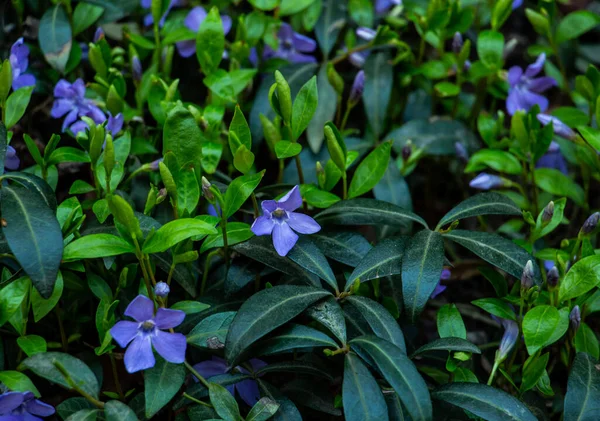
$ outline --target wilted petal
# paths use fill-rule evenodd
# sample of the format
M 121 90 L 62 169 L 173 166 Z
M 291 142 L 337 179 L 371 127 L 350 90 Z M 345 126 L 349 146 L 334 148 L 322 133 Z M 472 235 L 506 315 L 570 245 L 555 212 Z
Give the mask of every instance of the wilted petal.
M 250 407 L 254 406 L 260 399 L 260 393 L 257 382 L 254 380 L 249 379 L 240 382 L 234 385 L 243 401 Z
M 185 58 L 187 58 L 193 56 L 196 52 L 196 44 L 195 40 L 187 40 L 185 41 L 177 42 L 176 45 L 179 55 Z
M 534 79 L 530 80 L 527 84 L 527 89 L 533 92 L 539 93 L 558 85 L 555 79 L 551 77 L 541 77 Z
M 139 327 L 139 323 L 135 322 L 127 321 L 118 321 L 110 330 L 111 335 L 120 346 L 124 348 L 138 335 Z
M 312 234 L 318 232 L 321 228 L 319 224 L 311 217 L 307 215 L 299 213 L 293 212 L 289 212 L 289 219 L 285 222 L 295 231 L 302 234 Z
M 147 297 L 142 295 L 138 295 L 128 306 L 125 311 L 124 315 L 131 317 L 139 322 L 143 322 L 152 319 L 154 315 L 154 303 Z
M 189 29 L 196 32 L 198 31 L 201 24 L 207 16 L 207 11 L 202 7 L 198 6 L 195 7 L 189 12 L 184 21 L 185 26 Z
M 274 247 L 277 252 L 280 256 L 286 256 L 296 243 L 298 239 L 298 235 L 294 233 L 290 227 L 285 223 L 281 224 L 275 224 L 273 231 L 273 241 Z
M 302 206 L 302 198 L 299 191 L 299 186 L 296 186 L 291 190 L 278 201 L 277 200 L 278 207 L 285 210 L 289 212 L 293 211 Z
M 254 234 L 258 236 L 265 235 L 270 235 L 273 230 L 275 223 L 272 218 L 263 215 L 258 217 L 251 226 L 251 230 Z
M 543 68 L 546 58 L 546 57 L 545 53 L 541 53 L 537 58 L 536 61 L 528 66 L 525 72 L 525 76 L 529 78 L 531 78 L 537 75 Z
M 154 317 L 154 321 L 156 325 L 159 329 L 169 329 L 177 326 L 182 323 L 185 317 L 184 311 L 161 308 L 159 308 L 156 313 L 156 316 Z
M 155 365 L 155 358 L 153 354 L 150 336 L 137 336 L 129 346 L 125 353 L 124 361 L 126 369 L 129 373 L 132 373 L 150 368 Z
M 186 337 L 180 333 L 170 333 L 157 330 L 156 335 L 152 339 L 152 344 L 158 353 L 167 361 L 173 363 L 183 363 L 185 359 L 186 345 L 187 347 Z
M 523 73 L 522 69 L 518 66 L 514 66 L 509 69 L 508 74 L 508 81 L 511 86 L 511 87 L 517 85 L 519 82 L 521 78 Z

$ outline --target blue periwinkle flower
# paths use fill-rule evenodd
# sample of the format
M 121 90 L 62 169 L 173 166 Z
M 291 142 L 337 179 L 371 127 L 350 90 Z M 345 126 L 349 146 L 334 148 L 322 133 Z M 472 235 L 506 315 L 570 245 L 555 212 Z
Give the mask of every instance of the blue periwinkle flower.
M 278 58 L 283 59 L 293 63 L 312 63 L 316 62 L 316 58 L 308 53 L 314 53 L 318 45 L 313 39 L 295 32 L 290 25 L 286 23 L 282 23 L 278 32 L 278 39 L 279 45 L 276 50 L 265 44 L 263 55 L 263 59 Z
M 151 170 L 156 171 L 159 169 L 159 165 L 162 161 L 163 163 L 163 158 L 160 158 L 153 161 L 149 164 Z
M 102 28 L 100 27 L 98 27 L 95 32 L 93 38 L 93 43 L 96 43 L 101 40 L 105 38 L 105 34 Z
M 207 15 L 206 11 L 203 7 L 197 6 L 192 9 L 185 18 L 184 23 L 185 26 L 192 31 L 197 32 Z M 177 50 L 182 57 L 190 57 L 196 53 L 196 40 L 187 40 L 176 43 Z M 221 15 L 221 18 L 224 34 L 227 35 L 231 29 L 232 25 L 232 21 L 230 17 L 226 15 Z
M 498 352 L 498 360 L 503 361 L 508 355 L 514 346 L 516 342 L 517 338 L 519 334 L 519 329 L 518 325 L 515 321 L 504 319 L 502 319 L 501 322 L 505 330 L 501 340 Z
M 567 139 L 572 139 L 577 135 L 570 127 L 565 124 L 559 119 L 553 116 L 548 115 L 539 113 L 536 118 L 545 126 L 552 122 L 553 126 L 554 133 L 557 135 Z
M 553 77 L 535 77 L 540 73 L 543 68 L 546 56 L 543 52 L 538 57 L 534 63 L 528 66 L 524 73 L 523 68 L 516 66 L 511 67 L 508 72 L 508 81 L 510 85 L 509 92 L 506 103 L 508 113 L 512 115 L 519 110 L 529 111 L 535 105 L 539 105 L 542 112 L 547 110 L 549 103 L 547 98 L 540 94 L 558 84 Z
M 125 366 L 128 372 L 132 373 L 150 368 L 156 364 L 152 349 L 156 350 L 166 361 L 173 363 L 184 363 L 187 343 L 185 336 L 179 333 L 171 333 L 162 331 L 177 326 L 183 322 L 185 315 L 183 311 L 159 308 L 154 315 L 154 303 L 148 298 L 139 294 L 128 306 L 124 314 L 134 319 L 136 321 L 120 321 L 111 328 L 110 333 L 117 343 L 123 348 L 127 347 L 124 359 Z
M 226 388 L 234 397 L 236 390 L 244 402 L 252 408 L 260 398 L 260 393 L 257 382 L 251 378 L 237 383 L 233 385 L 226 386 Z M 204 361 L 193 366 L 194 369 L 202 376 L 207 379 L 215 376 L 224 374 L 228 372 L 229 368 L 225 360 L 215 356 L 210 360 Z M 248 362 L 254 372 L 268 365 L 264 361 L 257 359 L 250 359 Z M 235 369 L 245 374 L 250 374 L 250 372 L 242 367 L 239 366 Z
M 499 176 L 485 173 L 481 173 L 475 177 L 469 184 L 470 187 L 481 190 L 488 190 L 505 186 L 507 180 L 506 180 Z
M 0 421 L 43 421 L 41 417 L 47 417 L 54 414 L 55 410 L 52 406 L 38 400 L 31 391 L 25 392 L 7 392 L 0 395 Z
M 9 58 L 11 66 L 13 79 L 12 82 L 12 86 L 13 90 L 17 90 L 22 87 L 34 86 L 36 84 L 36 80 L 34 76 L 29 74 L 25 74 L 28 67 L 29 48 L 24 43 L 23 38 L 20 38 L 12 45 Z
M 296 186 L 278 201 L 272 200 L 266 200 L 261 203 L 263 215 L 258 217 L 254 222 L 251 228 L 252 232 L 257 236 L 266 235 L 272 235 L 275 249 L 280 256 L 286 256 L 296 243 L 298 239 L 298 235 L 294 231 L 303 234 L 312 234 L 318 232 L 321 228 L 319 224 L 310 216 L 295 212 L 302 204 L 302 198 L 299 191 L 299 187 Z
M 54 89 L 55 100 L 51 112 L 52 118 L 60 118 L 66 115 L 65 119 L 63 123 L 62 130 L 70 129 L 75 134 L 82 130 L 84 130 L 86 126 L 80 123 L 74 124 L 79 117 L 85 116 L 89 117 L 97 124 L 103 123 L 107 118 L 97 105 L 90 99 L 85 98 L 85 85 L 82 79 L 78 79 L 72 84 L 61 78 Z
M 452 48 L 454 53 L 459 54 L 463 46 L 463 38 L 461 33 L 459 32 L 455 32 L 454 37 L 453 35 Z
M 20 160 L 17 155 L 15 150 L 12 146 L 8 145 L 7 147 L 4 165 L 6 169 L 12 170 L 16 170 L 18 169 L 20 164 Z
M 447 288 L 446 286 L 441 284 L 441 281 L 450 279 L 451 275 L 451 271 L 449 269 L 445 268 L 444 268 L 440 276 L 440 280 L 436 286 L 430 297 L 432 299 L 436 298 L 439 295 L 444 292 Z
M 514 10 L 521 6 L 523 4 L 523 0 L 513 0 L 512 5 L 512 9 Z
M 536 168 L 551 168 L 556 169 L 560 171 L 564 174 L 567 174 L 568 170 L 567 162 L 564 157 L 560 151 L 560 147 L 558 143 L 552 141 L 547 151 L 536 163 Z
M 154 291 L 156 295 L 157 296 L 163 298 L 167 296 L 170 292 L 170 288 L 168 284 L 164 282 L 161 281 L 156 284 Z

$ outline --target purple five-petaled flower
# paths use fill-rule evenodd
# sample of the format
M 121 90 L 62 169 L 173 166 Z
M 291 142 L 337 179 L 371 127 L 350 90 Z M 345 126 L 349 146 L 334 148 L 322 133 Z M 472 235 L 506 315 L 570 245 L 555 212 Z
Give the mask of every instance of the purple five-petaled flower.
M 481 173 L 475 177 L 469 184 L 470 187 L 481 190 L 488 190 L 505 186 L 508 180 L 506 180 L 499 176 L 485 173 Z
M 272 200 L 266 200 L 261 203 L 263 215 L 258 217 L 254 222 L 251 228 L 252 232 L 257 236 L 266 235 L 272 235 L 275 249 L 280 256 L 286 256 L 296 243 L 298 239 L 298 235 L 294 231 L 303 234 L 312 234 L 318 232 L 321 228 L 319 224 L 310 216 L 295 212 L 302 204 L 302 198 L 300 194 L 299 187 L 296 186 L 278 201 Z
M 535 105 L 539 105 L 542 112 L 547 110 L 549 102 L 541 93 L 558 84 L 555 79 L 547 76 L 535 77 L 542 71 L 546 57 L 544 53 L 541 53 L 534 63 L 529 65 L 524 72 L 522 68 L 518 66 L 511 67 L 508 72 L 508 81 L 510 85 L 509 91 L 506 103 L 508 113 L 512 115 L 519 110 L 528 111 Z
M 202 7 L 198 6 L 195 7 L 189 12 L 184 21 L 185 26 L 192 31 L 197 32 L 207 15 L 206 10 Z M 196 53 L 196 40 L 187 40 L 176 43 L 177 50 L 182 57 L 190 57 Z M 227 35 L 231 29 L 232 25 L 232 21 L 230 17 L 226 15 L 221 15 L 221 18 L 224 34 Z
M 7 146 L 7 147 L 4 165 L 6 169 L 12 170 L 16 170 L 18 169 L 20 164 L 20 160 L 17 155 L 15 150 L 12 146 L 8 145 Z
M 159 308 L 154 315 L 154 303 L 148 298 L 139 294 L 128 306 L 124 314 L 134 319 L 136 321 L 120 321 L 111 328 L 110 332 L 112 336 L 122 348 L 127 347 L 124 359 L 125 366 L 128 372 L 132 373 L 150 368 L 155 365 L 155 358 L 153 354 L 153 348 L 167 361 L 173 363 L 183 363 L 185 359 L 186 345 L 186 339 L 184 334 L 163 332 L 163 329 L 173 328 L 181 324 L 185 317 L 184 311 Z
M 47 417 L 55 413 L 55 410 L 52 406 L 37 400 L 32 392 L 7 392 L 0 395 L 0 421 L 43 421 L 41 417 Z
M 244 402 L 252 408 L 260 398 L 260 394 L 257 382 L 251 379 L 247 379 L 233 385 L 226 386 L 226 389 L 235 397 L 235 389 Z M 211 360 L 204 361 L 193 366 L 194 369 L 202 376 L 207 379 L 215 376 L 224 374 L 228 372 L 229 368 L 225 360 L 218 357 L 213 356 Z M 252 359 L 248 361 L 254 372 L 268 365 L 264 361 L 257 359 Z M 245 374 L 250 374 L 250 372 L 239 365 L 236 369 Z
M 64 132 L 68 127 L 75 135 L 81 128 L 81 124 L 74 124 L 79 117 L 86 116 L 91 118 L 95 123 L 99 124 L 103 123 L 106 119 L 105 115 L 95 103 L 90 99 L 85 98 L 85 85 L 82 79 L 78 79 L 71 84 L 62 78 L 54 88 L 54 94 L 55 100 L 51 112 L 52 118 L 60 118 L 66 115 L 62 128 Z
M 167 16 L 173 7 L 177 7 L 185 5 L 185 0 L 171 0 L 167 9 L 161 18 L 159 22 L 159 26 L 161 29 L 164 24 Z M 151 13 L 144 16 L 144 25 L 149 26 L 153 25 L 154 21 L 153 17 Z M 147 9 L 151 9 L 152 0 L 141 0 L 141 4 L 142 8 Z
M 313 39 L 295 32 L 290 25 L 286 23 L 282 23 L 278 32 L 278 48 L 275 50 L 265 44 L 263 55 L 264 59 L 278 58 L 286 60 L 292 63 L 312 63 L 316 62 L 316 58 L 308 53 L 312 53 L 316 50 L 317 44 Z
M 34 86 L 36 82 L 35 76 L 28 74 L 24 74 L 28 67 L 29 48 L 24 43 L 23 38 L 20 38 L 12 45 L 9 58 L 12 72 L 12 84 L 13 90 L 17 90 L 22 87 Z

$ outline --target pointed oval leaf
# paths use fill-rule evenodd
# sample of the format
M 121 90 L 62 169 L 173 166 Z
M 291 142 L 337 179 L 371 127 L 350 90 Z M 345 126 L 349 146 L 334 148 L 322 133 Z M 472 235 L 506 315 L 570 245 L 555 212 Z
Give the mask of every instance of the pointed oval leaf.
M 346 344 L 346 327 L 344 313 L 341 307 L 335 297 L 328 297 L 328 298 L 317 303 L 309 307 L 306 311 L 306 315 L 324 326 L 340 340 L 342 344 Z
M 293 141 L 297 140 L 307 127 L 311 120 L 317 108 L 318 102 L 318 94 L 317 89 L 316 76 L 313 76 L 299 91 L 294 100 L 292 111 L 292 127 Z
M 391 96 L 393 83 L 393 67 L 388 62 L 390 58 L 387 53 L 383 52 L 382 53 L 370 54 L 366 61 L 364 66 L 365 78 L 364 92 L 362 98 L 365 114 L 377 140 L 384 134 L 387 111 Z M 387 168 L 387 164 L 383 169 Z
M 202 348 L 208 348 L 208 340 L 210 339 L 217 338 L 220 343 L 225 343 L 226 337 L 230 326 L 235 316 L 236 312 L 224 312 L 211 315 L 199 322 L 187 335 L 187 342 L 192 345 Z
M 129 253 L 135 253 L 135 247 L 122 238 L 109 234 L 89 234 L 81 237 L 71 242 L 65 247 L 62 260 L 67 261 L 114 256 Z
M 366 366 L 361 361 L 359 357 L 352 353 L 348 353 L 345 357 L 342 394 L 345 420 L 350 421 L 388 421 L 388 416 L 387 407 L 379 385 Z
M 55 69 L 62 73 L 68 61 L 72 45 L 72 32 L 68 17 L 62 5 L 59 4 L 46 10 L 40 21 L 39 28 L 39 39 L 40 47 L 46 59 L 51 65 Z
M 227 225 L 227 234 L 228 246 L 231 246 L 247 240 L 253 236 L 250 225 L 242 222 L 229 222 Z M 201 254 L 212 248 L 219 247 L 223 247 L 223 241 L 222 228 L 220 225 L 217 229 L 217 233 L 207 236 L 202 245 L 199 252 Z
M 241 306 L 229 329 L 226 341 L 225 356 L 228 362 L 233 365 L 240 359 L 242 352 L 259 339 L 303 312 L 308 306 L 330 294 L 326 291 L 311 287 L 303 286 L 282 285 L 263 290 L 252 296 Z
M 303 325 L 295 324 L 291 324 L 290 326 L 278 332 L 276 336 L 260 341 L 252 351 L 253 355 L 269 355 L 296 351 L 305 348 L 328 347 L 337 348 L 337 343 L 327 335 L 320 331 Z
M 435 351 L 457 351 L 481 354 L 481 350 L 475 345 L 465 339 L 453 337 L 447 337 L 445 338 L 441 338 L 424 345 L 418 349 L 411 355 L 411 359 L 418 355 L 428 352 Z
M 358 349 L 368 355 L 379 371 L 396 392 L 413 420 L 432 420 L 432 404 L 427 385 L 412 362 L 401 349 L 386 340 L 373 336 L 363 336 L 350 341 L 351 346 Z
M 444 237 L 458 243 L 489 263 L 503 270 L 513 276 L 519 279 L 528 260 L 532 260 L 534 267 L 534 279 L 537 284 L 541 284 L 541 273 L 534 257 L 525 250 L 514 243 L 498 235 L 489 233 L 463 230 L 454 230 L 443 235 Z
M 163 156 L 172 151 L 177 159 L 178 166 L 183 166 L 192 161 L 195 165 L 200 163 L 202 155 L 202 134 L 194 117 L 189 110 L 180 104 L 178 104 L 170 110 L 164 123 L 163 136 Z
M 525 405 L 514 397 L 501 390 L 483 384 L 473 383 L 450 383 L 439 388 L 432 392 L 431 396 L 435 399 L 444 401 L 464 409 L 488 421 L 536 421 L 537 419 Z
M 33 174 L 21 172 L 13 172 L 5 174 L 4 178 L 10 179 L 20 184 L 30 190 L 37 191 L 42 197 L 50 209 L 55 212 L 57 208 L 56 194 L 48 184 L 41 178 Z
M 144 381 L 145 389 L 144 393 L 145 403 L 145 414 L 147 419 L 151 419 L 159 411 L 173 398 L 183 384 L 186 372 L 183 364 L 176 364 L 170 363 L 160 357 L 156 359 L 156 365 L 144 372 Z
M 575 357 L 575 359 L 569 375 L 566 395 L 564 401 L 564 421 L 594 420 L 600 418 L 600 407 L 597 406 L 600 399 L 600 371 L 598 368 L 598 361 L 586 353 L 578 352 Z
M 560 322 L 560 315 L 558 310 L 554 306 L 544 305 L 534 307 L 534 308 L 528 311 L 523 319 L 522 326 L 523 334 L 528 353 L 532 355 L 544 346 L 549 345 L 549 341 Z
M 63 252 L 63 241 L 61 229 L 54 213 L 38 193 L 22 188 L 6 185 L 1 189 L 1 200 L 0 207 L 3 219 L 7 222 L 1 228 L 11 250 L 43 298 L 49 298 L 53 290 Z
M 517 205 L 510 199 L 506 196 L 495 192 L 488 192 L 475 195 L 462 202 L 447 213 L 439 222 L 436 229 L 440 228 L 457 220 L 480 215 L 521 215 L 521 211 Z
M 358 198 L 339 202 L 318 214 L 315 219 L 322 224 L 355 225 L 391 225 L 408 227 L 412 222 L 416 222 L 427 228 L 427 224 L 422 218 L 415 214 L 400 207 L 387 202 L 380 201 L 373 199 Z
M 236 212 L 252 194 L 260 182 L 265 172 L 265 170 L 258 173 L 240 176 L 233 180 L 227 189 L 225 196 L 225 213 L 228 218 Z
M 217 230 L 210 224 L 204 221 L 193 218 L 183 218 L 169 222 L 161 227 L 143 244 L 143 253 L 156 253 L 163 252 L 182 241 L 194 236 L 212 234 L 216 234 Z
M 324 234 L 319 233 L 311 236 L 311 239 L 316 243 L 319 248 L 327 257 L 355 268 L 373 246 L 359 233 L 347 231 L 335 231 Z
M 137 421 L 138 419 L 134 411 L 130 407 L 123 403 L 115 400 L 111 400 L 105 404 L 104 410 L 105 414 L 106 421 Z
M 410 320 L 415 321 L 418 316 L 422 311 L 439 281 L 443 267 L 444 259 L 444 249 L 442 236 L 439 232 L 431 231 L 426 229 L 419 232 L 411 239 L 402 262 L 402 286 L 405 311 Z
M 600 283 L 600 255 L 592 255 L 584 258 L 577 262 L 570 268 L 565 277 L 561 282 L 559 288 L 559 300 L 562 301 L 577 297 L 589 291 Z
M 348 192 L 348 197 L 351 199 L 366 193 L 375 187 L 384 175 L 387 169 L 390 156 L 392 143 L 389 141 L 383 143 L 370 153 L 358 166 L 351 181 Z
M 203 72 L 208 75 L 216 70 L 221 62 L 225 46 L 225 38 L 222 21 L 217 7 L 212 7 L 206 17 L 202 22 L 199 27 L 196 39 L 196 52 L 197 58 Z
M 241 417 L 238 405 L 235 399 L 229 391 L 224 387 L 215 383 L 209 383 L 209 392 L 210 402 L 219 416 L 225 421 L 239 421 Z
M 327 283 L 334 291 L 338 291 L 338 286 L 333 272 L 327 260 L 319 248 L 308 238 L 303 236 L 298 241 L 294 247 L 287 256 L 293 261 L 306 270 L 318 276 L 327 282 Z

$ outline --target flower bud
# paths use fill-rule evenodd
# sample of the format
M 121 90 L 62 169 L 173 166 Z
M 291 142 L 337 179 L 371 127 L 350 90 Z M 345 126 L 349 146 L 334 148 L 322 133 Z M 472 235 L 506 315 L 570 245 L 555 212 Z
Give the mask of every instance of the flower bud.
M 137 55 L 132 58 L 131 63 L 131 68 L 133 80 L 137 82 L 140 82 L 142 78 L 142 74 L 143 72 L 141 62 L 138 56 Z
M 160 158 L 153 161 L 149 164 L 149 168 L 154 171 L 156 171 L 159 169 L 159 165 L 162 161 L 163 163 L 163 158 Z
M 317 161 L 316 166 L 317 179 L 320 187 L 323 188 L 326 182 L 326 173 L 320 161 Z
M 481 190 L 489 190 L 494 188 L 498 188 L 507 186 L 511 182 L 499 176 L 485 173 L 481 173 L 469 183 L 470 187 Z
M 597 226 L 600 218 L 600 212 L 596 212 L 590 216 L 585 222 L 582 227 L 580 231 L 581 234 L 587 235 L 589 234 L 596 229 Z
M 459 159 L 461 161 L 466 164 L 469 160 L 469 156 L 467 151 L 464 145 L 460 142 L 455 142 L 454 147 L 455 145 L 455 151 L 456 155 Z
M 534 275 L 533 264 L 531 260 L 528 260 L 522 273 L 521 280 L 521 288 L 527 290 L 529 290 L 532 286 L 533 288 L 534 280 Z
M 363 94 L 364 89 L 365 77 L 364 71 L 360 70 L 357 74 L 354 80 L 351 90 L 349 98 L 349 104 L 355 105 L 361 98 Z
M 553 130 L 555 134 L 561 137 L 572 140 L 576 137 L 576 133 L 568 126 L 562 122 L 562 121 L 555 117 L 540 113 L 537 116 L 538 121 L 545 126 L 551 123 L 553 124 Z
M 172 175 L 172 174 L 166 165 L 162 162 L 159 162 L 159 168 L 160 174 L 166 189 L 168 193 L 172 199 L 177 199 L 177 189 L 176 184 Z
M 455 54 L 459 54 L 462 48 L 463 44 L 463 38 L 460 32 L 455 32 L 452 43 L 452 47 L 453 51 Z
M 288 83 L 282 74 L 277 70 L 275 72 L 275 76 L 277 93 L 277 97 L 279 105 L 279 110 L 283 119 L 286 124 L 291 124 L 292 110 L 292 104 L 291 91 L 290 87 Z
M 579 305 L 575 305 L 570 313 L 569 317 L 572 329 L 575 333 L 577 331 L 580 325 L 581 321 L 581 313 Z
M 101 40 L 105 38 L 105 34 L 102 28 L 100 27 L 98 27 L 95 32 L 93 38 L 93 43 L 96 43 Z
M 214 194 L 211 190 L 211 183 L 203 176 L 201 180 L 202 188 L 202 192 L 205 198 L 210 202 L 214 202 L 215 198 Z
M 505 330 L 501 340 L 497 356 L 499 362 L 504 361 L 514 346 L 516 342 L 519 332 L 519 327 L 515 321 L 503 319 L 502 324 Z
M 377 31 L 371 28 L 365 27 L 358 27 L 356 31 L 356 35 L 363 40 L 368 41 L 372 41 L 375 37 L 377 33 Z
M 402 158 L 406 163 L 410 157 L 412 153 L 412 142 L 408 141 L 402 148 L 401 152 L 402 156 Z
M 552 218 L 554 213 L 554 209 L 555 205 L 553 201 L 550 201 L 547 205 L 543 210 L 541 219 L 543 223 L 549 223 Z
M 327 147 L 330 154 L 332 160 L 341 171 L 345 171 L 345 164 L 346 160 L 344 152 L 337 139 L 333 130 L 330 126 L 326 125 L 324 127 L 324 132 L 327 144 Z
M 168 194 L 166 188 L 161 188 L 158 192 L 158 193 L 156 201 L 156 205 L 160 204 L 167 198 Z
M 167 296 L 170 292 L 170 288 L 168 284 L 164 282 L 161 281 L 156 284 L 154 291 L 156 295 L 157 296 L 163 298 Z
M 554 266 L 548 271 L 547 276 L 547 282 L 549 287 L 554 288 L 558 286 L 559 280 L 559 274 L 558 270 L 556 266 Z

